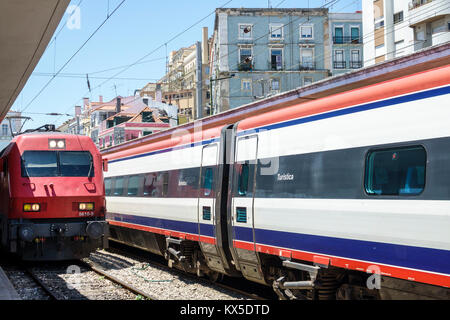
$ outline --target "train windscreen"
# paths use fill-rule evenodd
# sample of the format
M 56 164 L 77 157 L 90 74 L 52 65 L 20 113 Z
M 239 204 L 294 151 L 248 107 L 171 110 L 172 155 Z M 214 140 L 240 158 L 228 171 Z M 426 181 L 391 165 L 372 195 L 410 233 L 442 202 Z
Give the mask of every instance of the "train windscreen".
M 83 151 L 25 151 L 22 155 L 22 177 L 94 177 L 94 168 L 92 156 L 89 152 Z

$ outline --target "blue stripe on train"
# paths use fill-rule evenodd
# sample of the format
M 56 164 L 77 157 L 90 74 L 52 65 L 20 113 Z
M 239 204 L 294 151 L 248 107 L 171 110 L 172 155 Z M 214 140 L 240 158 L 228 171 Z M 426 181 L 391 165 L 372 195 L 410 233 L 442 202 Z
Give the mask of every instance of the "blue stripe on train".
M 335 256 L 384 264 L 441 273 L 450 274 L 450 251 L 444 250 L 385 243 L 321 236 L 260 229 L 255 229 L 255 237 L 256 243 L 271 246 Z M 116 221 L 194 234 L 198 234 L 198 224 L 196 223 L 137 216 L 107 213 L 107 219 Z M 253 229 L 235 225 L 233 238 L 240 241 L 253 242 Z M 201 235 L 214 237 L 214 225 L 200 224 Z
M 199 234 L 199 224 L 197 223 L 163 219 L 158 218 L 146 217 L 113 213 L 107 213 L 107 219 L 114 221 L 134 224 L 144 226 L 157 228 L 193 234 Z M 204 224 L 200 224 L 200 235 L 204 236 L 215 237 L 214 225 Z
M 312 235 L 278 231 L 259 229 L 255 229 L 255 237 L 256 243 L 270 246 L 286 248 L 323 254 L 372 262 L 377 263 L 441 273 L 450 274 L 450 251 L 446 250 L 428 248 L 368 241 Z M 238 240 L 249 241 L 248 236 Z M 251 228 L 247 228 L 251 232 Z

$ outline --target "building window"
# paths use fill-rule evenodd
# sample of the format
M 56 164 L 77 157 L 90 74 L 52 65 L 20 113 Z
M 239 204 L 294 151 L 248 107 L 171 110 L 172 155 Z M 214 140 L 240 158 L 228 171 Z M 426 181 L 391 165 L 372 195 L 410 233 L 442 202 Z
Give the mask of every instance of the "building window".
M 382 44 L 380 45 L 375 47 L 375 56 L 377 57 L 385 54 L 386 52 L 384 44 Z
M 252 25 L 246 24 L 239 24 L 239 39 L 244 39 L 242 40 L 248 39 L 252 39 Z
M 270 69 L 274 71 L 282 70 L 283 68 L 283 49 L 271 49 L 271 54 Z
M 241 87 L 242 91 L 252 91 L 252 80 L 250 79 L 242 79 L 241 82 Z
M 271 87 L 271 91 L 274 93 L 276 93 L 280 92 L 280 79 L 276 78 L 272 78 L 274 79 L 271 79 L 270 83 Z
M 6 124 L 2 124 L 2 136 L 8 136 L 8 125 Z
M 443 19 L 439 20 L 438 20 L 431 23 L 432 33 L 432 34 L 441 33 L 439 32 L 444 32 L 446 31 L 445 24 L 445 20 Z
M 313 30 L 313 26 L 311 25 L 309 26 L 300 26 L 300 39 L 313 39 L 314 37 Z
M 423 191 L 425 186 L 426 152 L 424 148 L 420 146 L 411 147 L 379 150 L 373 151 L 368 154 L 366 162 L 365 187 L 366 193 L 370 195 L 388 195 L 392 196 L 399 195 L 418 195 Z
M 400 40 L 400 41 L 395 42 L 395 57 L 397 57 L 402 55 L 406 52 L 402 49 L 404 49 L 404 40 Z
M 355 69 L 360 68 L 362 67 L 362 63 L 360 55 L 360 50 L 351 50 L 351 57 L 350 64 L 350 68 Z
M 252 59 L 252 49 L 250 48 L 240 48 L 239 50 L 240 54 L 238 70 L 241 71 L 248 71 L 252 70 Z
M 339 44 L 345 43 L 344 42 L 344 40 L 343 27 L 335 27 L 334 38 L 334 43 Z
M 399 11 L 401 12 L 395 13 L 393 18 L 394 24 L 398 23 L 403 21 L 403 11 Z
M 351 27 L 351 43 L 360 43 L 360 31 L 359 27 Z
M 334 68 L 337 69 L 344 69 L 346 68 L 346 64 L 344 54 L 344 50 L 335 50 L 334 53 Z
M 301 57 L 301 62 L 300 66 L 301 66 L 300 70 L 313 70 L 315 69 L 314 58 L 314 50 L 311 48 L 301 48 L 301 53 L 300 51 Z
M 303 85 L 305 86 L 309 85 L 313 83 L 313 78 L 311 77 L 304 77 L 303 80 Z
M 281 24 L 271 24 L 269 28 L 270 28 L 270 39 L 280 40 L 284 38 L 283 29 L 283 25 Z
M 383 20 L 379 20 L 375 21 L 374 27 L 375 29 L 376 30 L 381 28 L 384 27 L 384 21 L 384 17 L 380 18 L 383 19 Z

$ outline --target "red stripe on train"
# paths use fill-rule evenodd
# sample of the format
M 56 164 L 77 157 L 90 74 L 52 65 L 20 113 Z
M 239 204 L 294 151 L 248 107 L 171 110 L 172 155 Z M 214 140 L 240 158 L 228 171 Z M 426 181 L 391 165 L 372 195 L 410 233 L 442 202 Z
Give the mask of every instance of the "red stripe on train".
M 238 132 L 267 125 L 327 112 L 376 101 L 391 98 L 397 96 L 447 85 L 450 83 L 450 66 L 445 66 L 434 69 L 368 86 L 340 93 L 295 105 L 278 110 L 269 112 L 242 120 L 238 126 Z
M 166 236 L 175 237 L 188 240 L 207 243 L 215 245 L 216 243 L 216 239 L 212 237 L 187 233 L 178 232 L 176 231 L 159 228 L 145 226 L 122 222 L 107 220 L 109 224 L 127 228 L 139 230 L 154 233 L 161 234 Z
M 253 243 L 245 242 L 234 240 L 233 243 L 234 247 L 251 251 L 255 251 L 267 254 L 286 257 L 290 256 L 294 259 L 308 261 L 323 265 L 329 265 L 337 267 L 371 273 L 376 270 L 382 275 L 413 281 L 446 287 L 450 287 L 450 275 L 439 274 L 416 270 L 402 268 L 400 267 L 378 264 L 374 262 L 368 262 L 314 253 L 295 250 L 291 250 L 258 244 L 254 245 Z M 368 272 L 368 270 L 372 270 L 372 272 Z

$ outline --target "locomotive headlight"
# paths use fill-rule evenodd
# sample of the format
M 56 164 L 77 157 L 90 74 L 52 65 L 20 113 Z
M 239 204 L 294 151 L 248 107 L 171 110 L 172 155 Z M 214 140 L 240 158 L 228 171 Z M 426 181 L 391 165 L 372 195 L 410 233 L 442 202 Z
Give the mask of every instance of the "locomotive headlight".
M 94 210 L 94 203 L 79 203 L 79 211 L 90 211 Z
M 50 140 L 49 143 L 49 148 L 50 148 L 52 149 L 57 147 L 57 143 L 56 140 Z
M 65 149 L 66 145 L 65 144 L 65 139 L 49 139 L 48 144 L 49 145 L 49 149 Z
M 40 204 L 35 203 L 33 204 L 24 204 L 23 209 L 24 212 L 39 212 L 40 210 Z

